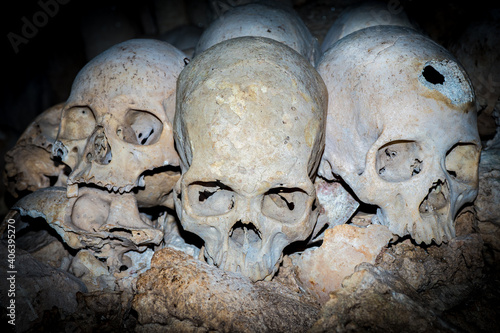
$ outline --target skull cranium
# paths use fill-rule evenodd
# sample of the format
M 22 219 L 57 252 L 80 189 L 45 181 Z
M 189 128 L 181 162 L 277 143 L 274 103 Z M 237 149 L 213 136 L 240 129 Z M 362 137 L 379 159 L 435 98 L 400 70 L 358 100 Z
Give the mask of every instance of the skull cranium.
M 477 128 L 473 89 L 465 71 L 449 52 L 426 37 L 411 29 L 392 26 L 382 26 L 363 29 L 347 36 L 337 42 L 323 55 L 318 68 L 329 90 L 329 109 L 325 151 L 319 173 L 324 177 L 341 176 L 361 200 L 379 207 L 375 221 L 388 226 L 392 232 L 401 236 L 409 234 L 419 243 L 441 242 L 455 236 L 453 221 L 457 212 L 465 204 L 474 200 L 477 193 L 480 144 Z
M 174 148 L 171 124 L 175 110 L 175 89 L 177 77 L 184 66 L 185 55 L 174 47 L 161 41 L 137 39 L 118 44 L 96 57 L 83 68 L 74 81 L 70 96 L 62 112 L 61 124 L 53 154 L 61 157 L 62 161 L 70 166 L 72 171 L 68 178 L 68 196 L 77 196 L 78 184 L 91 183 L 115 192 L 130 192 L 133 187 L 145 185 L 141 175 L 144 171 L 168 165 L 178 165 L 178 157 Z
M 210 24 L 208 28 L 204 31 L 199 40 L 194 53 L 197 55 L 212 46 L 220 42 L 233 38 L 247 36 L 252 36 L 270 38 L 285 44 L 293 49 L 305 57 L 314 65 L 320 53 L 318 41 L 311 33 L 300 17 L 293 9 L 279 3 L 268 1 L 264 3 L 253 3 L 237 6 L 229 10 L 216 20 Z
M 228 271 L 240 272 L 254 281 L 272 277 L 278 268 L 284 247 L 293 242 L 306 239 L 312 233 L 317 216 L 315 188 L 312 181 L 322 149 L 326 104 L 326 92 L 324 84 L 318 74 L 308 61 L 290 48 L 271 39 L 256 37 L 239 37 L 220 43 L 195 58 L 183 71 L 179 79 L 174 134 L 181 159 L 182 176 L 175 188 L 174 202 L 183 227 L 201 237 L 205 242 L 205 256 L 208 262 Z
M 25 191 L 33 191 L 53 185 L 58 186 L 62 186 L 66 184 L 67 174 L 67 166 L 62 163 L 53 160 L 51 152 L 58 131 L 60 115 L 63 108 L 63 104 L 57 104 L 44 111 L 28 126 L 19 139 L 14 147 L 9 150 L 5 156 L 5 163 L 4 182 L 9 192 L 12 196 L 17 198 L 19 194 Z

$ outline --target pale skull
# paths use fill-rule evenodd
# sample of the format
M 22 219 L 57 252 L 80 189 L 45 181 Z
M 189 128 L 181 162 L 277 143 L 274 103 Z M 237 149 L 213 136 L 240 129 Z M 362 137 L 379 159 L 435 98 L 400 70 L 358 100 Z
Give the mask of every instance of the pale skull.
M 317 40 L 311 33 L 301 18 L 291 7 L 275 2 L 265 2 L 263 3 L 252 3 L 234 7 L 229 10 L 213 22 L 208 27 L 201 36 L 195 49 L 195 55 L 199 54 L 210 47 L 220 42 L 233 38 L 247 36 L 252 36 L 270 38 L 285 44 L 307 58 L 314 66 L 319 55 L 319 44 Z
M 115 192 L 128 192 L 136 186 L 144 186 L 143 172 L 167 165 L 178 165 L 178 156 L 174 147 L 171 122 L 175 111 L 175 91 L 177 77 L 184 66 L 185 55 L 170 44 L 155 40 L 137 39 L 115 45 L 92 60 L 79 72 L 73 84 L 70 96 L 62 112 L 61 124 L 53 153 L 73 169 L 67 180 L 69 197 L 78 196 L 78 184 L 91 183 Z
M 272 277 L 279 265 L 283 249 L 292 242 L 306 239 L 311 233 L 317 220 L 316 197 L 313 181 L 324 143 L 324 126 L 326 119 L 326 88 L 320 76 L 307 60 L 290 48 L 271 39 L 256 37 L 239 37 L 220 43 L 195 58 L 180 75 L 177 94 L 177 106 L 174 125 L 174 135 L 181 159 L 182 175 L 174 190 L 174 202 L 183 227 L 201 237 L 205 242 L 204 254 L 208 262 L 228 271 L 240 272 L 254 281 Z
M 35 191 L 18 201 L 11 209 L 20 211 L 20 213 L 34 218 L 43 217 L 69 247 L 76 250 L 89 249 L 98 259 L 105 260 L 111 274 L 119 272 L 124 260 L 124 254 L 129 251 L 144 252 L 147 248 L 159 245 L 163 238 L 163 232 L 160 228 L 156 228 L 151 220 L 144 215 L 139 213 L 134 195 L 130 193 L 119 194 L 109 193 L 105 190 L 89 187 L 81 188 L 78 198 L 67 198 L 65 189 L 61 187 L 50 187 Z
M 321 52 L 324 52 L 338 40 L 354 32 L 368 27 L 384 25 L 389 25 L 402 26 L 410 28 L 414 28 L 405 12 L 401 4 L 397 2 L 392 4 L 385 1 L 366 1 L 348 7 L 344 9 L 329 29 L 323 40 L 321 47 Z
M 16 198 L 25 191 L 33 191 L 53 185 L 56 186 L 65 186 L 68 173 L 68 167 L 62 163 L 52 159 L 52 148 L 56 138 L 59 125 L 60 115 L 63 108 L 63 104 L 57 104 L 46 110 L 36 117 L 31 124 L 27 127 L 14 146 L 5 155 L 4 183 L 8 192 Z
M 419 243 L 439 243 L 455 236 L 454 218 L 461 207 L 475 198 L 478 188 L 478 162 L 480 150 L 474 92 L 468 77 L 464 70 L 448 51 L 416 31 L 401 27 L 382 26 L 363 29 L 347 36 L 335 43 L 322 57 L 318 69 L 328 87 L 329 99 L 325 150 L 319 172 L 324 177 L 341 176 L 353 190 L 360 200 L 379 207 L 374 222 L 388 226 L 392 232 L 401 236 L 409 234 Z

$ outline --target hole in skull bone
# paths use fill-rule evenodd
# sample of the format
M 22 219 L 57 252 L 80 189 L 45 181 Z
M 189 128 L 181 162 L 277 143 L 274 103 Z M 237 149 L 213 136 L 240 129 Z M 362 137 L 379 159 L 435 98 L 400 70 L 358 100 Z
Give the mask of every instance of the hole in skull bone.
M 457 173 L 456 172 L 451 170 L 447 170 L 447 171 L 451 176 L 456 178 L 457 177 Z
M 217 189 L 213 191 L 210 191 L 205 189 L 199 192 L 199 196 L 198 200 L 201 202 L 203 202 L 205 201 L 211 196 L 219 190 Z
M 120 127 L 120 132 L 123 134 L 122 139 L 129 143 L 140 145 L 150 145 L 156 143 L 160 138 L 163 128 L 161 120 L 151 113 L 146 111 L 138 110 L 129 110 L 126 115 L 125 119 L 125 123 L 121 129 Z
M 200 216 L 214 216 L 224 214 L 233 209 L 235 201 L 234 191 L 229 187 L 217 180 L 208 182 L 200 181 L 196 181 L 187 186 L 188 199 L 191 207 L 196 214 Z
M 231 229 L 229 233 L 229 237 L 236 245 L 244 247 L 246 245 L 253 245 L 261 241 L 261 237 L 260 232 L 256 226 L 252 223 L 243 223 L 239 220 Z
M 294 196 L 297 192 L 305 194 L 304 191 L 298 188 L 293 188 L 280 187 L 274 188 L 269 190 L 266 194 L 276 205 L 277 207 L 282 208 L 287 208 L 291 211 L 295 209 Z
M 218 192 L 223 190 L 232 191 L 230 188 L 221 182 L 217 180 L 218 181 L 210 182 L 196 182 L 190 185 L 198 185 L 202 186 L 200 190 L 199 191 L 199 195 L 198 199 L 200 202 L 204 202 L 209 198 Z
M 110 233 L 114 233 L 118 235 L 132 236 L 131 235 L 133 234 L 132 231 L 125 228 L 119 227 L 113 227 L 115 228 L 110 228 L 109 231 Z
M 54 153 L 53 157 L 59 161 L 60 161 L 67 155 L 67 151 L 65 147 L 57 147 L 54 149 Z M 74 147 L 73 150 L 74 153 L 76 147 Z M 78 152 L 76 148 L 76 153 Z
M 433 66 L 429 65 L 425 66 L 422 72 L 423 77 L 430 83 L 435 84 L 444 84 L 445 80 L 444 76 L 436 70 Z
M 141 145 L 145 145 L 150 137 L 154 134 L 154 129 L 151 129 L 148 135 L 143 138 L 142 137 L 141 144 Z M 138 138 L 141 138 L 143 135 L 143 133 L 139 133 Z
M 446 181 L 439 180 L 433 184 L 429 191 L 429 192 L 422 202 L 419 207 L 419 211 L 421 215 L 441 213 L 443 209 L 448 207 L 448 198 L 449 190 Z
M 304 216 L 305 212 L 311 208 L 312 203 L 309 194 L 304 190 L 298 187 L 283 187 L 279 187 L 270 189 L 263 195 L 261 210 L 264 215 L 268 217 L 279 221 L 283 223 L 292 224 L 299 222 Z
M 395 182 L 405 181 L 418 174 L 422 171 L 423 164 L 423 160 L 420 156 L 421 152 L 419 145 L 413 141 L 406 141 L 401 140 L 390 142 L 384 145 L 378 150 L 376 160 L 376 169 L 380 177 L 386 181 Z
M 289 199 L 283 195 L 279 193 L 270 193 L 269 196 L 278 207 L 283 208 L 287 207 L 289 210 L 293 210 L 295 208 L 295 204 L 293 202 L 289 201 Z

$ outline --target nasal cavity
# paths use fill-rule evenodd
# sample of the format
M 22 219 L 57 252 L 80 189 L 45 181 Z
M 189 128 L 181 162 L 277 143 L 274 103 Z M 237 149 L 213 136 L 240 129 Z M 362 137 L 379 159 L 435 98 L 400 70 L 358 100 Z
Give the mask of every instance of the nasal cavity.
M 231 240 L 238 245 L 243 247 L 248 246 L 254 246 L 252 245 L 261 241 L 261 237 L 259 229 L 252 223 L 245 223 L 238 221 L 231 229 L 229 235 L 230 240 Z
M 86 149 L 86 158 L 88 162 L 95 162 L 102 165 L 106 165 L 110 163 L 112 159 L 112 152 L 106 136 L 103 130 L 98 130 L 93 136 L 93 140 L 90 140 Z
M 421 202 L 419 209 L 420 214 L 424 215 L 431 214 L 438 214 L 443 213 L 448 210 L 449 204 L 449 189 L 446 181 L 437 180 L 429 190 L 429 192 L 425 199 Z

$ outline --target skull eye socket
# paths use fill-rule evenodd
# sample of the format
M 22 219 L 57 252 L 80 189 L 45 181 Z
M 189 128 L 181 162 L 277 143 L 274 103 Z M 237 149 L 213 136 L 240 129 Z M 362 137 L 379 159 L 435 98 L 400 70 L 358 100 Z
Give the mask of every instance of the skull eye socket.
M 278 187 L 270 190 L 264 194 L 262 205 L 262 213 L 268 217 L 288 224 L 293 224 L 299 222 L 302 218 L 307 207 L 309 196 L 305 191 L 299 188 L 292 188 Z
M 480 151 L 476 144 L 470 143 L 456 143 L 447 153 L 445 163 L 447 172 L 454 178 L 464 182 L 473 182 L 477 181 L 478 165 Z
M 61 128 L 62 130 L 59 136 L 61 139 L 78 140 L 84 139 L 89 137 L 92 133 L 95 127 L 96 123 L 95 117 L 93 113 L 90 108 L 83 106 L 75 106 L 63 111 L 62 126 Z
M 214 181 L 212 182 L 195 182 L 189 185 L 187 189 L 189 204 L 194 213 L 200 216 L 217 216 L 230 212 L 234 206 L 234 193 L 232 189 L 219 181 Z
M 117 135 L 123 139 L 126 142 L 137 145 L 150 145 L 156 143 L 160 137 L 163 129 L 163 125 L 160 119 L 147 111 L 135 110 L 129 110 L 125 117 L 125 122 L 124 126 L 117 129 Z
M 423 165 L 423 160 L 421 157 L 421 150 L 417 142 L 400 140 L 387 143 L 378 149 L 376 160 L 376 169 L 380 177 L 385 180 L 391 182 L 399 182 L 407 180 L 421 172 Z

